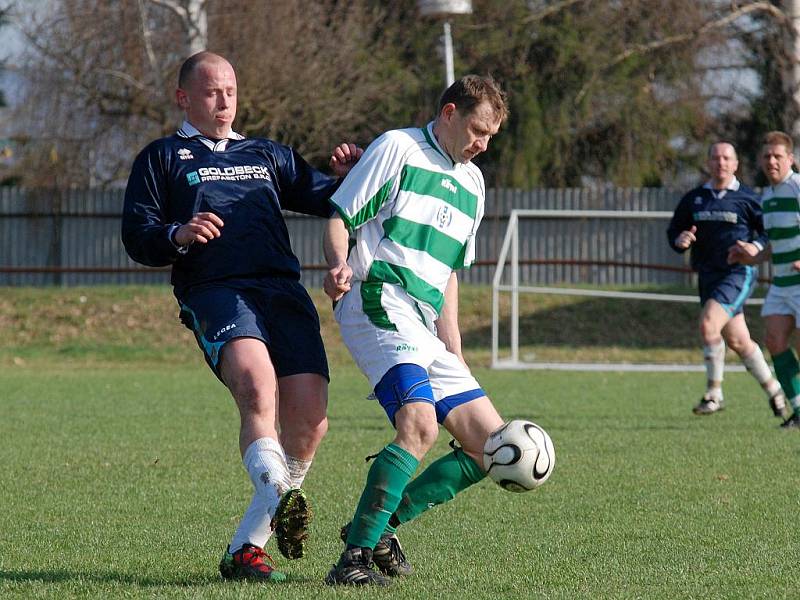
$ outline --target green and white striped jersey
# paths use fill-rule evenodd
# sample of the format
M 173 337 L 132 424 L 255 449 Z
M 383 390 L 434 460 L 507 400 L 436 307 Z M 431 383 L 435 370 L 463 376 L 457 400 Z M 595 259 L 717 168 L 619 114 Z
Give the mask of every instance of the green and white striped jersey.
M 765 188 L 762 197 L 762 204 L 764 224 L 772 249 L 773 285 L 782 288 L 791 288 L 800 285 L 800 273 L 792 268 L 792 264 L 800 259 L 800 174 L 791 172 L 784 181 L 776 185 Z
M 364 310 L 374 324 L 385 329 L 394 329 L 381 304 L 381 296 L 386 293 L 397 294 L 402 289 L 412 298 L 429 326 L 438 317 L 444 302 L 444 292 L 453 269 L 470 266 L 475 257 L 475 234 L 484 212 L 485 186 L 481 171 L 471 163 L 454 163 L 432 134 L 433 122 L 424 127 L 387 131 L 371 144 L 332 197 L 331 201 L 350 230 L 353 243 L 348 260 L 354 283 L 359 281 Z

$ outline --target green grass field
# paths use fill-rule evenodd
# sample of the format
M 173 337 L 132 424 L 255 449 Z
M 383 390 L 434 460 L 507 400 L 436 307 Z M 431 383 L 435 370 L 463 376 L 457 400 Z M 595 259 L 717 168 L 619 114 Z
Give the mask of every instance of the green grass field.
M 292 579 L 279 587 L 221 583 L 216 572 L 220 555 L 249 499 L 250 486 L 237 454 L 237 415 L 233 403 L 177 327 L 160 336 L 141 336 L 141 330 L 161 331 L 159 308 L 169 299 L 164 290 L 98 290 L 84 291 L 5 290 L 0 305 L 0 325 L 16 328 L 0 351 L 0 598 L 296 598 L 381 597 L 404 598 L 797 598 L 799 436 L 778 430 L 759 388 L 745 373 L 726 377 L 727 411 L 704 419 L 689 412 L 702 387 L 702 374 L 643 374 L 475 371 L 504 416 L 532 418 L 548 430 L 556 446 L 557 466 L 550 480 L 538 491 L 513 495 L 484 480 L 450 504 L 435 508 L 399 531 L 416 573 L 387 590 L 328 589 L 321 580 L 341 549 L 337 529 L 351 517 L 367 468 L 364 458 L 388 442 L 392 434 L 378 405 L 365 399 L 368 386 L 331 337 L 330 429 L 306 483 L 316 510 L 310 554 L 300 561 L 286 562 L 271 544 L 268 549 Z M 76 321 L 44 325 L 29 315 L 60 314 Z M 131 321 L 125 302 L 144 307 L 147 322 Z M 469 313 L 465 332 L 471 341 L 481 318 Z M 472 342 L 469 350 L 480 364 L 485 349 Z M 449 439 L 443 432 L 432 457 L 444 452 Z M 107 313 L 120 315 L 115 321 L 97 324 Z

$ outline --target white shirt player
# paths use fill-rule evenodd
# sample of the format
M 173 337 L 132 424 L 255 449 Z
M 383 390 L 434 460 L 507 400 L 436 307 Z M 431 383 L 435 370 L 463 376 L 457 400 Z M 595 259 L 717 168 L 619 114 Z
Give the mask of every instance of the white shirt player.
M 468 266 L 475 260 L 475 234 L 484 214 L 485 184 L 480 170 L 470 162 L 456 164 L 438 143 L 432 131 L 433 122 L 424 127 L 395 130 L 383 134 L 372 143 L 331 199 L 355 241 L 348 258 L 348 264 L 353 271 L 353 284 L 359 283 L 366 313 L 378 327 L 387 325 L 379 297 L 385 294 L 410 296 L 429 328 L 442 310 L 446 286 L 453 270 Z

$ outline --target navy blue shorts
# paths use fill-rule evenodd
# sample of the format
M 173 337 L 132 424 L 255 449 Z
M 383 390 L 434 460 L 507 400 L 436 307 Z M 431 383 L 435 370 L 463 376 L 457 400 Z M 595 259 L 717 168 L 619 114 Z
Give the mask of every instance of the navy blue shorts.
M 311 298 L 300 283 L 290 279 L 273 278 L 269 279 L 236 279 L 203 286 L 192 290 L 180 300 L 182 323 L 192 330 L 209 366 L 219 378 L 220 351 L 226 342 L 239 337 L 249 337 L 262 340 L 267 346 L 278 377 L 314 372 L 329 379 L 328 365 L 320 331 L 319 318 Z
M 732 317 L 742 312 L 745 302 L 751 295 L 756 283 L 756 268 L 752 266 L 745 266 L 744 268 L 731 271 L 711 272 L 698 274 L 698 282 L 701 305 L 705 304 L 708 299 L 715 299 L 725 310 Z

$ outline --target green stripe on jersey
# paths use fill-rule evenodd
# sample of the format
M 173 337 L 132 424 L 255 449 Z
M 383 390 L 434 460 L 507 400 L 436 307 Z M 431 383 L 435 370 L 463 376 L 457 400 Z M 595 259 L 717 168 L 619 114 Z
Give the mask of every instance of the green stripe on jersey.
M 383 283 L 382 281 L 374 281 L 372 282 L 362 282 L 361 287 L 362 307 L 364 312 L 373 324 L 380 328 L 393 331 L 397 331 L 396 325 L 392 323 L 382 306 L 381 300 Z
M 789 239 L 800 235 L 800 227 L 796 226 L 789 227 L 775 227 L 767 229 L 767 234 L 770 240 L 780 240 Z
M 772 260 L 773 264 L 780 264 L 791 263 L 800 260 L 800 249 L 795 249 L 790 251 L 772 254 Z
M 800 212 L 800 206 L 796 197 L 774 197 L 764 200 L 762 209 L 764 213 L 787 212 Z
M 440 312 L 444 302 L 444 296 L 440 291 L 419 277 L 410 269 L 382 261 L 375 260 L 372 265 L 368 275 L 367 282 L 383 282 L 399 285 L 405 289 L 409 295 L 418 300 L 426 303 L 433 307 L 436 312 Z
M 344 214 L 343 217 L 348 227 L 351 231 L 358 228 L 366 222 L 375 217 L 387 200 L 394 183 L 394 178 L 392 177 L 382 185 L 380 189 L 367 201 L 365 205 L 354 214 L 352 218 L 348 219 Z
M 390 218 L 383 222 L 384 232 L 388 238 L 401 246 L 425 252 L 437 260 L 453 269 L 463 266 L 464 246 L 456 240 L 439 231 L 433 226 L 421 224 L 395 216 Z M 460 258 L 462 264 L 457 264 Z
M 787 287 L 796 285 L 800 285 L 800 273 L 792 275 L 779 277 L 774 277 L 773 284 L 779 287 Z
M 457 181 L 453 177 L 441 172 L 431 171 L 409 165 L 405 165 L 401 174 L 400 185 L 400 191 L 407 191 L 422 195 L 426 195 L 438 198 L 451 205 L 463 213 L 474 219 L 476 215 L 478 200 L 477 196 L 469 192 Z

